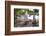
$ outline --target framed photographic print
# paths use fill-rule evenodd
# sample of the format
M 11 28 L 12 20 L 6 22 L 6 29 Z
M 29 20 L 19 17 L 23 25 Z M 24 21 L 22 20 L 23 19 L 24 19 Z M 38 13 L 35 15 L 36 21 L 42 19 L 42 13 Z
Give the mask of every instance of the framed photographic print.
M 40 33 L 44 33 L 45 31 L 45 11 L 44 7 L 45 9 L 44 3 L 40 3 L 30 2 L 24 2 L 12 1 L 5 1 L 5 34 L 8 35 L 12 35 L 25 34 L 31 34 Z

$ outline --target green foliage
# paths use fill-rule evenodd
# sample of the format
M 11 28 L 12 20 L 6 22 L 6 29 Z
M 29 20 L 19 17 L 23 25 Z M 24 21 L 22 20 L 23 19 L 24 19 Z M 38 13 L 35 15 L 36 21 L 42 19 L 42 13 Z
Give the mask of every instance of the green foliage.
M 33 13 L 33 11 L 28 9 L 16 9 L 18 8 L 14 9 L 15 14 L 21 15 L 26 13 L 27 12 L 29 14 Z

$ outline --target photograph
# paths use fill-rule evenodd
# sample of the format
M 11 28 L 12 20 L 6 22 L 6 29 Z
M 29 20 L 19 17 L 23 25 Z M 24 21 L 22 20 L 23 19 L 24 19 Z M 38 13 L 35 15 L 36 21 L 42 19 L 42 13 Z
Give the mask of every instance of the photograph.
M 45 6 L 44 8 L 45 4 L 44 3 L 40 3 L 36 2 L 38 3 L 34 2 L 25 2 L 13 1 L 5 1 L 5 35 L 14 35 L 27 34 L 31 34 L 44 33 L 45 31 Z
M 28 9 L 18 8 L 14 8 L 14 27 L 38 27 L 39 25 L 39 9 Z

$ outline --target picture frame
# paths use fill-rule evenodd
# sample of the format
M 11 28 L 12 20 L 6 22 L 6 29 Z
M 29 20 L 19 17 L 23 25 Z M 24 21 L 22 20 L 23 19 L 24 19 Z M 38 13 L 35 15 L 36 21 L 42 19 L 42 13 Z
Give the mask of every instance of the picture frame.
M 5 35 L 18 35 L 18 34 L 36 34 L 36 33 L 44 33 L 45 32 L 45 6 L 44 3 L 36 3 L 36 2 L 5 1 Z M 13 24 L 14 24 L 15 19 L 13 18 L 16 14 L 13 13 L 13 11 L 15 12 L 16 10 L 15 10 L 17 8 L 21 9 L 21 10 L 26 10 L 28 8 L 29 11 L 30 8 L 33 8 L 34 9 L 35 8 L 36 10 L 39 9 L 39 16 L 40 18 L 39 18 L 39 25 L 40 25 L 40 27 L 37 27 L 35 28 L 35 26 L 34 27 L 29 27 L 29 28 L 27 27 L 26 28 L 24 27 L 24 28 L 23 27 L 22 28 L 18 27 L 18 25 L 17 26 L 18 28 L 16 28 L 15 29 L 13 28 L 14 26 Z M 40 23 L 42 24 L 40 25 Z M 30 28 L 32 28 L 30 29 Z M 23 9 L 22 8 L 23 8 Z M 26 9 L 25 8 L 26 8 Z M 18 9 L 17 10 L 18 10 Z M 15 10 L 15 11 L 14 11 Z M 20 20 L 19 20 L 20 21 Z M 20 23 L 20 22 L 19 22 Z M 26 22 L 27 23 L 27 22 Z M 16 27 L 16 26 L 15 26 Z M 20 30 L 21 29 L 21 30 Z M 40 29 L 40 30 L 39 30 Z

